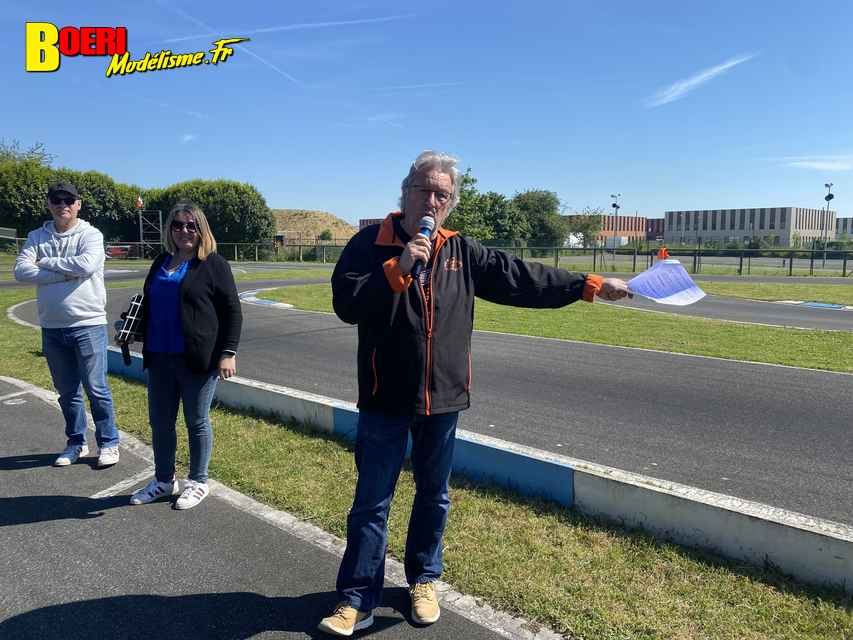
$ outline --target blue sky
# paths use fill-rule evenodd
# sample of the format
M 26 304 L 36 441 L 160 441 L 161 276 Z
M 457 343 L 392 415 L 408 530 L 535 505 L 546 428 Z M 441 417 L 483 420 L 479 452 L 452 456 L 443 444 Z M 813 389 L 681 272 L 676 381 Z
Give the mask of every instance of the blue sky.
M 479 188 L 508 194 L 534 187 L 556 191 L 569 210 L 610 205 L 609 193 L 622 192 L 622 213 L 660 217 L 665 210 L 768 206 L 820 206 L 826 181 L 834 182 L 838 215 L 853 215 L 849 178 L 853 175 L 853 87 L 849 73 L 853 42 L 845 33 L 853 18 L 853 3 L 845 2 L 539 2 L 326 2 L 156 2 L 28 2 L 8 0 L 0 8 L 0 70 L 4 83 L 0 137 L 27 145 L 43 141 L 60 166 L 106 172 L 118 180 L 153 188 L 192 178 L 230 178 L 255 184 L 272 207 L 322 209 L 353 222 L 362 217 L 380 217 L 396 207 L 400 182 L 413 158 L 426 147 L 450 152 L 479 179 Z M 51 21 L 58 26 L 127 26 L 131 60 L 168 48 L 176 53 L 207 50 L 219 37 L 251 37 L 225 64 L 106 78 L 107 58 L 65 58 L 57 73 L 24 72 L 24 22 Z

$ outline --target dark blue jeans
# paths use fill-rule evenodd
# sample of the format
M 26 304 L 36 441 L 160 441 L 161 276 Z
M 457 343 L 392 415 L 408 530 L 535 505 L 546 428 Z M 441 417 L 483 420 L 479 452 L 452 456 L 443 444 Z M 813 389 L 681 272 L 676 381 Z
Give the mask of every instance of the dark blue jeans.
M 155 477 L 163 483 L 174 479 L 177 440 L 176 433 L 176 424 L 179 402 L 183 401 L 183 410 L 187 428 L 190 457 L 189 479 L 201 482 L 207 482 L 213 439 L 212 427 L 209 418 L 209 411 L 218 380 L 218 371 L 200 375 L 188 370 L 182 354 L 149 353 L 148 382 L 148 400 L 149 418 L 152 430 L 152 445 L 155 461 Z
M 405 570 L 408 583 L 427 582 L 440 578 L 442 570 L 442 540 L 450 505 L 448 486 L 454 447 L 458 412 L 429 416 L 400 416 L 361 411 L 359 417 L 355 454 L 358 478 L 354 500 L 347 522 L 347 545 L 337 579 L 337 590 L 341 599 L 361 611 L 370 611 L 379 603 L 384 580 L 388 513 L 398 477 L 405 457 L 409 431 L 412 435 L 411 459 L 416 487 L 416 493 L 409 522 L 405 554 Z
M 59 402 L 65 421 L 65 431 L 68 445 L 82 445 L 86 443 L 87 424 L 82 393 L 82 388 L 86 389 L 95 426 L 95 438 L 99 447 L 113 447 L 118 445 L 119 437 L 115 422 L 113 402 L 107 380 L 107 325 L 95 325 L 69 328 L 42 328 L 43 353 L 46 357 L 54 385 L 59 395 Z

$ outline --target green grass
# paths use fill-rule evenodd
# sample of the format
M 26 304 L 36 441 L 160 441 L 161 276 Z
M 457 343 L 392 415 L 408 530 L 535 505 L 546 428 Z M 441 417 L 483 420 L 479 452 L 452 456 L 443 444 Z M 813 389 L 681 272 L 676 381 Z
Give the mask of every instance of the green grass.
M 698 284 L 707 293 L 721 296 L 770 301 L 789 300 L 811 301 L 849 305 L 853 305 L 853 281 L 847 285 L 817 284 L 787 283 L 714 282 L 704 281 Z M 853 317 L 850 324 L 853 326 Z
M 459 590 L 487 601 L 492 606 L 546 625 L 576 640 L 658 640 L 804 640 L 845 639 L 853 637 L 853 598 L 838 591 L 803 587 L 772 571 L 742 566 L 587 518 L 560 507 L 456 479 L 451 487 L 453 505 L 445 541 L 445 579 Z M 274 507 L 284 509 L 343 538 L 356 475 L 351 448 L 345 443 L 298 426 L 217 408 L 211 413 L 216 435 L 210 470 L 212 477 Z M 32 298 L 32 289 L 0 290 L 0 374 L 50 388 L 50 378 L 40 350 L 39 332 L 11 323 L 4 314 L 8 306 Z M 110 376 L 119 427 L 150 443 L 144 385 Z M 401 475 L 389 523 L 389 553 L 401 559 L 414 486 L 408 469 Z M 188 458 L 185 434 L 180 427 L 178 459 L 185 469 Z M 329 574 L 328 585 L 333 588 L 335 576 Z M 57 413 L 57 434 L 62 431 Z
M 840 332 L 776 328 L 678 316 L 666 313 L 651 313 L 608 305 L 579 303 L 557 310 L 523 309 L 501 306 L 477 300 L 475 310 L 475 329 L 652 349 L 658 350 L 846 372 L 853 372 L 853 332 Z M 262 292 L 259 297 L 294 304 L 297 308 L 331 312 L 331 289 L 329 285 L 303 285 Z

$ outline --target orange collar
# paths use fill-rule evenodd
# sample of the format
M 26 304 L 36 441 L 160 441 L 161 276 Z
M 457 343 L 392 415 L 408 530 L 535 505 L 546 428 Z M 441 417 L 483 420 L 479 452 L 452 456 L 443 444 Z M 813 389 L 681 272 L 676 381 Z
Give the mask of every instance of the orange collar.
M 396 233 L 394 226 L 394 219 L 403 217 L 401 212 L 392 212 L 382 221 L 379 232 L 375 241 L 375 245 L 388 246 L 396 246 L 403 247 L 406 245 Z M 446 229 L 440 226 L 437 231 L 435 242 L 436 244 L 434 253 L 438 252 L 442 244 L 449 238 L 457 234 L 457 232 Z

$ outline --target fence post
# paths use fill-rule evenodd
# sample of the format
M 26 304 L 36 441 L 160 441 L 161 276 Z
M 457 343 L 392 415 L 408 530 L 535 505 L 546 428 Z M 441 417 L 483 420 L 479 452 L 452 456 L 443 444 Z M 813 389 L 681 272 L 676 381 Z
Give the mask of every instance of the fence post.
M 258 246 L 259 245 L 255 244 L 255 262 L 258 262 Z
M 303 261 L 302 245 L 300 243 L 298 246 L 298 261 L 301 262 Z
M 814 275 L 814 262 L 815 244 L 814 239 L 812 243 L 812 248 L 810 254 L 810 268 L 809 275 Z
M 238 244 L 236 243 L 234 243 L 234 260 L 235 262 L 238 261 Z
M 741 251 L 739 258 L 739 260 L 738 275 L 742 275 L 743 267 L 743 251 Z
M 637 254 L 638 250 L 636 245 L 635 244 L 633 256 L 632 273 L 636 273 L 637 261 Z
M 795 255 L 793 251 L 791 251 L 789 257 L 789 263 L 788 276 L 792 276 L 793 266 L 794 255 Z
M 847 263 L 848 253 L 844 251 L 843 255 L 842 266 L 842 277 L 847 277 Z
M 593 262 L 592 271 L 595 272 L 596 270 L 597 251 L 597 247 L 593 245 Z
M 326 245 L 322 245 L 323 248 L 322 253 L 322 261 L 325 265 L 326 261 Z
M 559 248 L 555 246 L 553 249 L 554 251 L 554 266 L 555 268 L 559 268 Z

